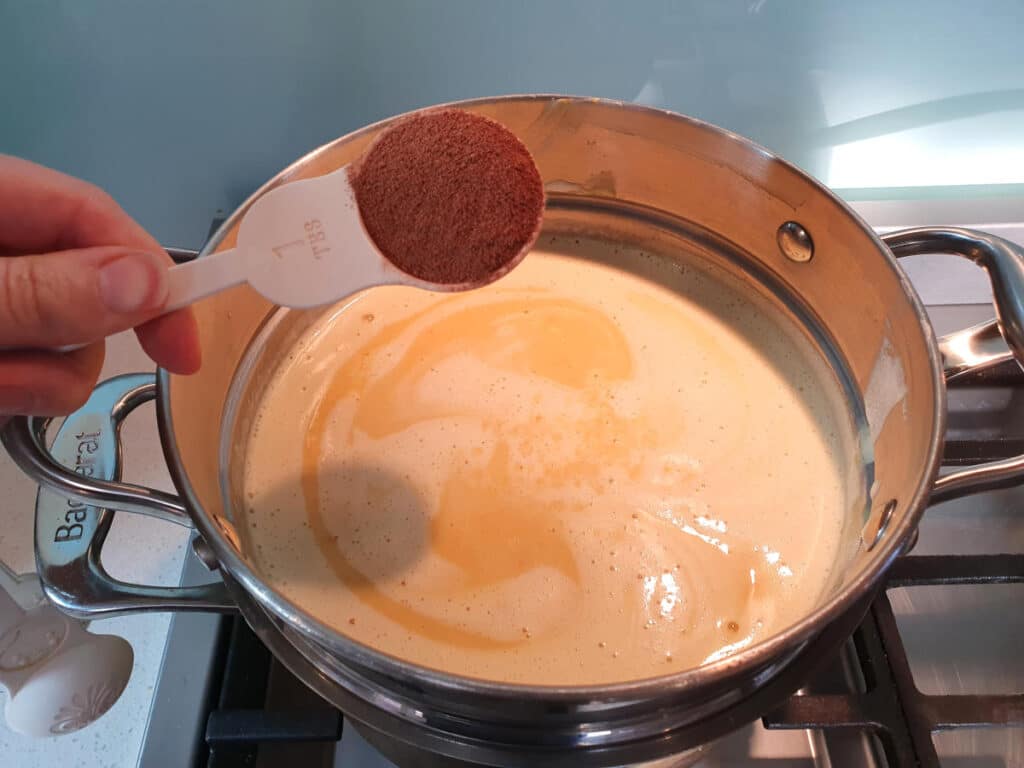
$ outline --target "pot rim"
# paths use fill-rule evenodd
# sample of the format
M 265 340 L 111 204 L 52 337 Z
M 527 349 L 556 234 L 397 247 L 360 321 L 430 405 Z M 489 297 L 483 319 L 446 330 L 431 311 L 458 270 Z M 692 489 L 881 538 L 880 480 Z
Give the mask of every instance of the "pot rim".
M 853 581 L 843 587 L 795 623 L 757 643 L 717 661 L 659 676 L 624 682 L 587 686 L 546 686 L 492 681 L 444 672 L 395 657 L 358 642 L 333 629 L 267 585 L 233 548 L 210 516 L 202 508 L 187 477 L 175 440 L 170 400 L 170 373 L 158 368 L 156 405 L 160 440 L 173 483 L 185 501 L 188 512 L 223 568 L 264 607 L 333 653 L 338 653 L 343 664 L 347 659 L 389 676 L 398 676 L 442 689 L 493 697 L 577 701 L 663 694 L 718 683 L 738 674 L 766 666 L 854 607 L 862 596 L 873 590 L 913 533 L 925 508 L 940 464 L 946 424 L 946 389 L 937 340 L 920 298 L 889 249 L 859 215 L 820 182 L 767 149 L 735 133 L 703 121 L 674 112 L 616 100 L 555 94 L 523 94 L 471 99 L 436 106 L 455 108 L 471 108 L 499 102 L 549 102 L 594 103 L 621 110 L 652 113 L 714 135 L 724 141 L 737 143 L 797 175 L 851 218 L 879 251 L 903 289 L 926 339 L 931 382 L 936 395 L 925 471 L 906 506 L 906 510 Z M 277 173 L 231 213 L 203 247 L 200 257 L 214 250 L 253 202 L 288 176 L 334 146 L 373 131 L 403 116 L 398 114 L 363 127 L 316 148 Z

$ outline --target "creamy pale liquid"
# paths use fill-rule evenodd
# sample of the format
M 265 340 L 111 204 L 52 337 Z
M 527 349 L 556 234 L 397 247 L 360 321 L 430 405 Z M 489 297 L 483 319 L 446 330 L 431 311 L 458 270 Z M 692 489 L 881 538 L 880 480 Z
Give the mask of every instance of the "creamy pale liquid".
M 371 289 L 332 313 L 306 334 L 266 391 L 246 454 L 247 545 L 263 575 L 288 597 L 359 642 L 414 663 L 478 678 L 539 684 L 594 684 L 662 675 L 726 656 L 797 620 L 817 603 L 840 552 L 839 533 L 848 498 L 841 469 L 835 383 L 821 376 L 805 343 L 722 279 L 592 242 L 545 241 L 511 274 L 488 288 L 464 294 L 438 295 L 400 287 Z M 563 255 L 571 249 L 641 266 L 632 272 Z

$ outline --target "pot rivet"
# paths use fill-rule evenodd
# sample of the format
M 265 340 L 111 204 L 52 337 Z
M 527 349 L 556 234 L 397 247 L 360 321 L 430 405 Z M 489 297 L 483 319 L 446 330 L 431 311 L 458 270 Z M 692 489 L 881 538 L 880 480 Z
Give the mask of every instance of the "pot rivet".
M 876 524 L 873 520 L 869 520 L 862 533 L 862 540 L 865 546 L 865 551 L 871 551 L 882 539 L 891 521 L 894 512 L 897 506 L 897 501 L 894 499 L 890 499 L 878 514 Z
M 213 571 L 218 570 L 220 565 L 215 554 L 203 537 L 197 535 L 192 540 L 192 548 L 195 554 L 198 558 L 208 570 Z
M 793 262 L 804 263 L 810 261 L 814 254 L 814 244 L 810 235 L 802 225 L 794 221 L 787 221 L 781 225 L 777 231 L 777 243 L 782 253 Z

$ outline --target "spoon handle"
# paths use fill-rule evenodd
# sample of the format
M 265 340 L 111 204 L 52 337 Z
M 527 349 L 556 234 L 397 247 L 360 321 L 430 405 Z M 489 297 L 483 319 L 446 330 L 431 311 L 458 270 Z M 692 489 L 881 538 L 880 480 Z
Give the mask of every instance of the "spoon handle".
M 170 268 L 168 272 L 169 286 L 168 299 L 164 311 L 169 312 L 182 308 L 215 293 L 245 282 L 247 278 L 244 262 L 236 248 L 209 254 L 203 257 Z

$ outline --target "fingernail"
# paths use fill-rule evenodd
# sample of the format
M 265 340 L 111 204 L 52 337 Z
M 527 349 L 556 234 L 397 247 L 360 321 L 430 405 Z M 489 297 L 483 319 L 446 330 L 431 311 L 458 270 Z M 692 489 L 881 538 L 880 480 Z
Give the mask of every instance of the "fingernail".
M 160 308 L 166 299 L 166 269 L 157 256 L 145 252 L 121 257 L 103 266 L 99 273 L 99 290 L 102 301 L 113 312 L 126 314 Z

